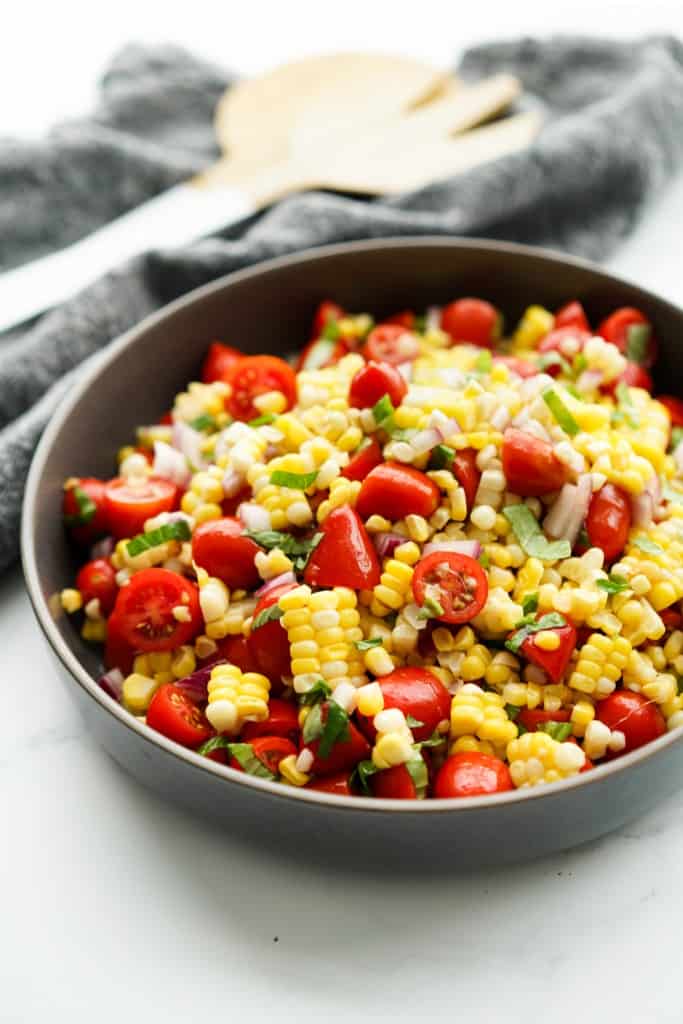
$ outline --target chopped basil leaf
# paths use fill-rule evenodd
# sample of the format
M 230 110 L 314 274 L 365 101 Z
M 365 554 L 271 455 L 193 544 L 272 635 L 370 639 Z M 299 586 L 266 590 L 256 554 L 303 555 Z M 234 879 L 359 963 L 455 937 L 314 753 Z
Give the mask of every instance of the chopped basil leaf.
M 270 622 L 279 620 L 283 616 L 284 612 L 276 602 L 267 608 L 261 611 L 253 620 L 251 628 L 251 633 Z
M 426 329 L 426 316 L 417 316 L 416 314 L 414 321 L 413 330 L 418 333 L 423 333 Z
M 327 759 L 336 743 L 348 741 L 350 736 L 349 729 L 349 717 L 346 711 L 331 698 L 327 704 L 327 716 L 324 722 L 317 755 L 323 760 Z
M 504 709 L 508 718 L 512 721 L 515 721 L 520 713 L 521 707 L 510 704 L 506 704 Z
M 305 744 L 311 743 L 322 735 L 323 728 L 321 703 L 319 702 L 314 704 L 305 719 L 302 729 L 302 739 Z
M 368 781 L 371 776 L 377 773 L 378 769 L 372 760 L 364 760 L 357 764 L 352 776 L 351 782 L 357 784 L 364 795 L 373 796 Z
M 405 768 L 410 776 L 416 791 L 416 797 L 420 798 L 424 796 L 426 792 L 428 784 L 428 774 L 427 767 L 423 758 L 418 752 L 417 756 L 408 760 L 405 764 Z
M 492 355 L 489 349 L 483 349 L 475 362 L 474 369 L 477 373 L 481 373 L 483 374 L 490 373 L 493 364 Z
M 354 646 L 360 651 L 366 651 L 381 646 L 383 642 L 381 637 L 376 637 L 366 640 L 355 641 Z
M 456 454 L 455 450 L 444 444 L 438 444 L 432 451 L 429 461 L 429 470 L 450 469 Z
M 210 738 L 197 749 L 197 753 L 205 756 L 218 749 L 229 749 L 233 742 L 226 736 L 219 735 Z
M 299 696 L 299 703 L 303 706 L 311 706 L 325 700 L 331 695 L 332 691 L 328 684 L 324 680 L 320 679 L 307 691 Z
M 205 431 L 215 430 L 217 425 L 213 416 L 205 413 L 190 422 L 189 426 L 193 429 L 200 432 Z
M 384 394 L 372 408 L 372 413 L 376 424 L 380 426 L 384 421 L 393 416 L 395 410 L 388 394 Z
M 577 541 L 579 545 L 588 548 L 592 546 L 588 533 L 584 525 L 580 530 L 578 536 Z
M 419 728 L 423 726 L 424 722 L 418 720 L 411 715 L 409 713 L 406 717 L 406 723 L 409 728 Z
M 575 436 L 579 431 L 579 426 L 574 417 L 571 413 L 558 393 L 551 386 L 542 392 L 542 397 L 558 424 L 565 432 L 571 436 Z
M 639 323 L 637 324 L 632 324 L 627 328 L 626 335 L 626 357 L 629 361 L 641 364 L 644 362 L 646 356 L 651 335 L 651 328 L 649 324 L 645 323 Z
M 235 758 L 245 773 L 258 777 L 274 781 L 276 777 L 260 760 L 254 753 L 252 745 L 248 743 L 231 743 L 228 748 L 231 756 Z
M 159 545 L 173 541 L 188 541 L 191 537 L 191 531 L 186 521 L 180 519 L 138 535 L 131 539 L 126 546 L 128 557 L 134 557 Z
M 629 588 L 629 582 L 624 578 L 616 574 L 610 574 L 609 579 L 600 579 L 596 581 L 598 587 L 609 594 L 618 594 Z
M 571 545 L 566 539 L 554 541 L 548 541 L 530 509 L 524 503 L 505 507 L 503 513 L 510 523 L 520 545 L 529 556 L 538 558 L 543 561 L 554 561 L 568 558 L 571 553 Z
M 256 427 L 273 423 L 277 416 L 273 413 L 265 413 L 247 422 L 249 427 Z
M 671 431 L 671 438 L 669 447 L 671 451 L 675 450 L 683 439 L 683 427 L 679 426 L 674 426 Z
M 478 559 L 479 564 L 485 569 L 488 569 L 490 566 L 490 557 L 488 553 L 484 551 L 482 551 L 479 556 Z
M 77 485 L 73 487 L 72 491 L 78 510 L 77 514 L 64 516 L 65 525 L 69 527 L 75 527 L 87 525 L 94 517 L 96 513 L 96 505 L 82 488 Z
M 321 338 L 331 341 L 336 341 L 340 335 L 340 328 L 337 320 L 333 318 L 329 318 L 326 323 L 321 334 Z
M 566 625 L 566 620 L 561 614 L 552 612 L 542 616 L 541 618 L 534 622 L 530 622 L 525 624 L 512 635 L 505 643 L 505 647 L 513 653 L 517 653 L 520 649 L 527 638 L 532 635 L 545 630 L 559 628 Z
M 523 599 L 522 608 L 525 616 L 536 612 L 538 608 L 539 598 L 539 592 L 535 592 L 526 595 Z
M 655 542 L 646 537 L 641 536 L 633 540 L 632 545 L 649 554 L 660 556 L 665 554 L 664 550 Z
M 572 732 L 572 726 L 570 722 L 547 721 L 542 723 L 537 727 L 537 731 L 541 731 L 551 736 L 551 738 L 559 742 L 563 742 L 568 739 Z
M 420 748 L 431 748 L 441 746 L 447 741 L 448 734 L 441 734 L 436 730 L 428 739 L 415 744 L 416 747 Z
M 667 481 L 663 481 L 662 492 L 665 499 L 676 504 L 683 504 L 683 492 L 676 491 Z M 683 431 L 683 428 L 675 428 L 680 429 Z
M 293 560 L 294 567 L 297 572 L 303 572 L 310 556 L 322 539 L 322 533 L 317 533 L 309 539 L 302 539 L 296 538 L 290 534 L 279 531 L 246 531 L 244 535 L 253 540 L 258 545 L 268 550 L 279 548 L 285 554 Z
M 574 373 L 578 374 L 587 369 L 588 365 L 587 358 L 581 351 L 574 356 L 572 367 Z
M 438 618 L 444 614 L 444 610 L 440 603 L 434 598 L 426 596 L 420 611 L 417 618 L 424 619 Z
M 315 481 L 318 475 L 318 470 L 309 473 L 301 474 L 288 472 L 280 470 L 276 470 L 271 473 L 270 479 L 270 483 L 279 486 L 294 490 L 304 490 L 312 485 Z

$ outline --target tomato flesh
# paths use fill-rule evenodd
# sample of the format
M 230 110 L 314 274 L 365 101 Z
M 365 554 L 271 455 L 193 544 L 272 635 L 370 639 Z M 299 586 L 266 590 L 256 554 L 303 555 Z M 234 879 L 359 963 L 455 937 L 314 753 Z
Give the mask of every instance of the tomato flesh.
M 318 307 L 316 311 L 312 322 L 311 335 L 312 339 L 316 339 L 321 336 L 325 328 L 331 321 L 335 321 L 345 316 L 345 310 L 336 303 L 329 300 L 324 300 Z
M 74 481 L 70 481 L 64 493 L 63 504 L 63 516 L 70 535 L 76 543 L 84 546 L 104 535 L 110 530 L 105 501 L 105 482 L 96 478 L 80 478 Z M 77 497 L 81 498 L 81 503 L 86 505 L 87 510 L 82 509 Z M 94 505 L 94 514 L 90 505 Z
M 178 574 L 162 568 L 150 568 L 136 573 L 127 584 L 119 589 L 113 613 L 120 628 L 121 637 L 133 650 L 145 652 L 168 651 L 192 641 L 201 629 L 202 621 L 196 585 Z M 186 621 L 180 621 L 173 615 L 173 608 L 186 607 L 190 617 Z
M 203 666 L 218 662 L 225 661 L 238 667 L 243 672 L 259 672 L 260 669 L 250 651 L 247 638 L 240 635 L 232 635 L 215 641 L 216 645 L 216 652 L 202 661 Z
M 201 370 L 201 381 L 208 384 L 218 381 L 227 382 L 234 366 L 245 357 L 243 353 L 232 347 L 219 342 L 215 342 L 210 345 Z
M 322 538 L 310 557 L 304 573 L 304 580 L 309 586 L 326 587 L 342 586 L 357 590 L 370 589 L 380 582 L 380 566 L 377 554 L 369 535 L 357 513 L 347 504 L 331 511 L 321 526 Z
M 418 605 L 424 606 L 430 599 L 439 604 L 443 611 L 433 616 L 448 623 L 463 623 L 472 619 L 481 611 L 488 597 L 488 580 L 484 570 L 478 561 L 466 555 L 451 551 L 435 551 L 424 557 L 417 564 L 412 581 L 413 594 Z
M 590 331 L 572 325 L 568 326 L 556 327 L 547 334 L 540 342 L 537 349 L 539 353 L 557 352 L 571 363 L 574 357 L 583 350 L 586 343 L 592 336 Z M 546 372 L 551 372 L 552 368 L 548 368 Z
M 100 558 L 87 562 L 80 570 L 76 578 L 76 588 L 80 591 L 84 605 L 95 599 L 99 600 L 101 613 L 106 616 L 112 611 L 117 596 L 118 588 L 116 581 L 116 572 L 108 560 Z
M 516 721 L 524 727 L 528 732 L 535 732 L 541 726 L 548 722 L 556 722 L 561 723 L 570 721 L 570 712 L 566 710 L 549 711 L 541 709 L 537 709 L 523 708 L 517 717 Z
M 683 400 L 673 396 L 665 395 L 658 395 L 656 400 L 666 407 L 669 412 L 672 427 L 678 427 L 683 426 Z
M 350 786 L 350 775 L 346 770 L 336 774 L 314 779 L 305 786 L 306 789 L 327 793 L 340 796 L 354 796 Z
M 454 343 L 465 342 L 481 347 L 491 348 L 500 333 L 500 314 L 490 303 L 474 298 L 464 298 L 452 302 L 443 309 L 441 316 L 441 328 L 449 335 Z
M 264 735 L 258 736 L 248 741 L 242 736 L 240 742 L 249 742 L 255 757 L 274 775 L 278 775 L 280 762 L 286 757 L 297 754 L 297 748 L 290 740 L 284 737 L 275 735 Z M 230 766 L 239 771 L 244 771 L 238 760 L 232 756 Z
M 514 787 L 507 765 L 500 759 L 490 755 L 476 752 L 463 753 L 449 756 L 436 775 L 434 786 L 434 797 L 439 798 L 470 797 L 508 791 Z
M 193 748 L 199 746 L 214 734 L 214 730 L 199 707 L 176 684 L 163 684 L 155 693 L 147 712 L 146 720 L 148 725 L 168 738 L 184 746 Z
M 536 642 L 538 636 L 549 631 L 543 630 L 526 638 L 519 649 L 525 658 L 545 671 L 553 683 L 558 683 L 564 675 L 577 642 L 577 632 L 573 625 L 567 624 L 549 630 L 559 637 L 560 645 L 556 650 L 551 651 L 543 650 Z
M 591 546 L 600 548 L 604 553 L 606 562 L 611 563 L 621 555 L 626 544 L 631 524 L 631 506 L 629 498 L 625 492 L 611 483 L 607 483 L 592 495 L 586 519 L 586 529 Z
M 557 456 L 551 444 L 533 435 L 514 428 L 508 428 L 504 434 L 502 453 L 503 470 L 509 490 L 523 497 L 540 496 L 560 489 L 567 480 L 567 470 L 565 465 Z
M 639 693 L 619 688 L 606 698 L 597 702 L 596 709 L 597 718 L 611 729 L 621 731 L 624 735 L 626 743 L 624 749 L 615 755 L 627 753 L 657 738 L 666 732 L 666 721 L 656 704 Z
M 591 328 L 583 306 L 579 301 L 573 300 L 562 307 L 555 313 L 555 328 L 568 327 L 575 327 L 586 332 L 590 332 Z
M 192 540 L 192 555 L 195 562 L 212 576 L 221 579 L 228 588 L 252 590 L 259 585 L 260 578 L 254 563 L 254 559 L 261 549 L 252 539 L 244 535 L 244 528 L 239 518 L 227 517 L 216 520 L 211 520 L 201 524 L 195 531 Z
M 539 372 L 538 367 L 530 361 L 518 357 L 499 355 L 493 355 L 493 363 L 500 363 L 506 366 L 514 373 L 524 379 L 536 376 Z
M 598 335 L 616 346 L 622 354 L 629 355 L 630 330 L 634 327 L 647 329 L 649 333 L 644 357 L 640 361 L 646 368 L 652 365 L 656 357 L 657 345 L 650 323 L 641 311 L 633 307 L 621 307 L 602 321 L 597 330 Z
M 268 708 L 268 718 L 261 722 L 245 722 L 241 732 L 241 739 L 247 742 L 252 742 L 255 738 L 263 736 L 277 736 L 285 738 L 293 742 L 297 742 L 299 737 L 298 709 L 292 702 L 271 697 Z
M 397 365 L 414 360 L 419 355 L 419 343 L 415 335 L 399 324 L 384 323 L 377 326 L 369 334 L 363 350 L 365 358 L 372 361 Z
M 401 373 L 390 363 L 383 363 L 370 361 L 357 372 L 352 379 L 350 387 L 349 400 L 351 406 L 357 408 L 368 408 L 374 406 L 384 395 L 388 396 L 394 408 L 398 407 L 407 393 L 407 385 Z
M 349 738 L 341 742 L 335 742 L 327 758 L 320 757 L 319 753 L 320 739 L 307 744 L 307 748 L 313 753 L 313 761 L 310 772 L 315 775 L 331 775 L 353 769 L 360 761 L 368 758 L 370 754 L 370 748 L 365 738 L 353 722 L 349 722 Z
M 465 449 L 457 452 L 452 462 L 451 471 L 465 491 L 468 512 L 472 510 L 480 481 L 481 475 L 476 462 L 477 452 L 472 449 Z
M 283 677 L 290 675 L 290 657 L 287 633 L 278 620 L 273 620 L 256 629 L 253 628 L 247 641 L 249 651 L 257 667 L 258 671 L 267 676 L 271 683 L 271 694 L 277 696 L 284 690 Z M 276 603 L 282 595 L 294 588 L 294 583 L 283 583 L 273 588 L 260 598 L 254 612 L 254 620 L 261 613 Z
M 414 782 L 404 763 L 378 772 L 370 777 L 370 785 L 373 794 L 376 798 L 393 799 L 417 799 L 418 796 Z
M 348 479 L 362 481 L 374 468 L 382 463 L 382 453 L 379 445 L 377 441 L 373 440 L 359 448 L 350 459 L 348 464 L 342 471 L 341 475 Z
M 429 669 L 411 666 L 398 668 L 377 680 L 382 691 L 385 708 L 396 708 L 402 711 L 405 716 L 409 715 L 422 725 L 412 727 L 413 736 L 418 743 L 430 738 L 441 723 L 448 722 L 450 715 L 451 697 L 442 682 Z M 374 740 L 376 732 L 372 719 L 358 714 L 359 726 L 368 740 Z
M 654 383 L 652 377 L 642 366 L 637 363 L 629 361 L 618 379 L 602 386 L 600 390 L 611 395 L 615 395 L 618 385 L 622 383 L 628 386 L 641 388 L 651 393 L 654 387 Z
M 296 376 L 294 370 L 283 360 L 275 356 L 260 355 L 245 357 L 235 364 L 229 374 L 228 383 L 232 391 L 227 401 L 227 409 L 235 419 L 246 421 L 259 417 L 260 412 L 254 401 L 259 395 L 273 391 L 279 391 L 284 395 L 288 409 L 294 405 L 296 398 Z
M 173 511 L 177 506 L 178 498 L 178 489 L 172 482 L 159 477 L 151 477 L 145 480 L 129 480 L 120 476 L 107 482 L 104 492 L 105 507 L 110 531 L 116 539 L 130 538 L 144 531 L 144 525 L 147 520 L 165 512 Z
M 364 481 L 357 498 L 356 507 L 359 516 L 365 520 L 375 513 L 393 521 L 412 513 L 428 518 L 438 507 L 440 500 L 440 491 L 436 484 L 423 473 L 411 467 L 388 461 L 378 466 L 370 472 Z

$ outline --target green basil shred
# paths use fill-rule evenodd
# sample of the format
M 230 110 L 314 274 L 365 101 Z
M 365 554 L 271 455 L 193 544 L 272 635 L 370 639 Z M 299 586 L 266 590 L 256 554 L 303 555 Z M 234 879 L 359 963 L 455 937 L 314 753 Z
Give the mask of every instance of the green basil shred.
M 303 474 L 292 473 L 281 470 L 276 470 L 271 473 L 270 479 L 270 483 L 275 485 L 280 486 L 294 490 L 299 490 L 303 491 L 314 483 L 318 475 L 318 470 Z
M 387 420 L 393 417 L 395 410 L 388 394 L 384 394 L 372 408 L 372 412 L 376 425 L 381 426 Z
M 273 423 L 277 416 L 273 413 L 265 413 L 247 422 L 249 427 L 256 427 Z
M 534 592 L 526 595 L 523 599 L 522 606 L 523 612 L 525 616 L 535 613 L 538 609 L 539 597 L 539 592 Z
M 450 469 L 456 454 L 455 450 L 444 444 L 438 444 L 432 451 L 429 461 L 429 469 L 433 470 Z
M 77 485 L 72 490 L 72 491 L 78 510 L 77 514 L 64 516 L 64 522 L 67 527 L 77 527 L 87 525 L 94 517 L 96 513 L 96 505 L 83 489 Z
M 632 541 L 633 545 L 643 551 L 650 554 L 660 556 L 665 554 L 664 550 L 655 542 L 646 537 L 641 536 Z
M 645 323 L 633 324 L 628 327 L 626 333 L 626 357 L 629 361 L 642 364 L 645 360 L 651 335 L 651 328 L 649 324 Z
M 189 426 L 195 430 L 200 432 L 209 431 L 215 431 L 217 426 L 215 418 L 205 412 L 190 422 Z
M 483 349 L 477 359 L 474 368 L 477 373 L 485 374 L 490 373 L 493 364 L 492 355 L 489 349 Z
M 331 695 L 332 691 L 328 684 L 324 680 L 320 679 L 307 691 L 299 696 L 299 702 L 301 706 L 312 706 L 327 699 Z
M 301 539 L 280 531 L 268 530 L 270 531 L 246 531 L 244 535 L 249 537 L 258 545 L 268 550 L 279 548 L 285 554 L 292 559 L 295 571 L 303 573 L 310 556 L 322 539 L 323 533 L 316 533 L 313 537 L 306 539 Z
M 566 539 L 554 541 L 549 541 L 542 532 L 538 522 L 529 508 L 524 503 L 505 507 L 502 512 L 510 524 L 520 545 L 529 556 L 538 558 L 543 561 L 554 561 L 568 558 L 571 553 L 571 545 Z
M 327 703 L 327 716 L 324 722 L 317 755 L 323 760 L 327 759 L 336 743 L 345 742 L 350 738 L 349 725 L 349 717 L 346 711 L 331 698 Z
M 154 529 L 135 536 L 127 544 L 126 549 L 129 557 L 134 557 L 159 545 L 173 541 L 186 541 L 191 539 L 191 531 L 186 520 L 177 520 Z
M 362 651 L 366 651 L 381 646 L 383 642 L 381 637 L 376 637 L 371 639 L 356 641 L 353 643 L 357 650 Z
M 412 716 L 409 713 L 406 717 L 406 723 L 410 729 L 423 727 L 424 722 L 420 721 Z
M 621 593 L 629 588 L 629 584 L 628 580 L 616 574 L 611 573 L 608 579 L 600 579 L 596 581 L 598 587 L 609 594 L 617 594 Z
M 551 386 L 542 392 L 542 397 L 558 424 L 565 432 L 571 436 L 575 436 L 579 431 L 579 426 L 574 417 L 567 407 L 559 394 Z
M 551 738 L 559 742 L 563 742 L 567 740 L 572 733 L 572 726 L 570 722 L 546 721 L 538 725 L 537 731 L 541 731 L 551 736 Z
M 532 635 L 545 630 L 559 628 L 567 625 L 566 620 L 561 614 L 553 612 L 544 615 L 539 619 L 534 622 L 530 622 L 526 623 L 508 638 L 505 643 L 505 647 L 513 653 L 517 653 L 527 638 Z
M 262 610 L 253 620 L 251 628 L 252 633 L 256 630 L 273 621 L 278 621 L 284 613 L 277 603 L 277 602 L 267 608 Z
M 248 743 L 231 743 L 228 747 L 229 753 L 234 757 L 245 772 L 253 776 L 274 781 L 276 777 L 260 760 L 254 753 L 252 745 Z

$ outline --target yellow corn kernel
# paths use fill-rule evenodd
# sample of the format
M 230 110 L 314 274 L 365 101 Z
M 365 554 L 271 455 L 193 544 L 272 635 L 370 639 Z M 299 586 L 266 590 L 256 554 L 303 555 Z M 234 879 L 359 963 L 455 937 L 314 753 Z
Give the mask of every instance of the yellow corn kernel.
M 83 601 L 81 593 L 76 589 L 72 588 L 68 588 L 61 591 L 60 598 L 61 606 L 67 613 L 72 614 L 80 610 L 83 606 Z
M 94 619 L 86 619 L 81 629 L 81 636 L 86 642 L 100 643 L 104 643 L 106 639 L 106 621 L 103 619 L 92 620 Z
M 414 753 L 409 729 L 406 736 L 401 732 L 390 732 L 379 735 L 372 752 L 372 761 L 379 770 L 402 764 L 409 760 Z
M 154 678 L 135 672 L 124 678 L 122 694 L 123 702 L 127 709 L 136 714 L 144 714 L 147 710 L 154 694 L 161 683 Z
M 455 635 L 453 643 L 453 650 L 464 652 L 469 651 L 476 641 L 476 637 L 472 628 L 468 626 L 463 626 Z
M 544 651 L 553 651 L 558 649 L 560 645 L 560 637 L 554 630 L 542 630 L 535 635 L 534 640 L 535 646 Z
M 576 666 L 568 681 L 571 688 L 583 693 L 593 694 L 600 690 L 600 680 L 605 680 L 613 689 L 627 665 L 632 650 L 631 643 L 624 636 L 608 637 L 599 633 L 592 633 L 580 650 Z M 607 686 L 607 692 L 611 692 Z
M 394 668 L 394 664 L 392 659 L 388 652 L 382 647 L 376 647 L 365 652 L 364 660 L 365 668 L 377 677 L 387 675 L 392 672 Z
M 485 678 L 484 677 L 487 667 L 491 660 L 492 656 L 485 646 L 477 644 L 470 648 L 466 657 L 463 661 L 460 668 L 460 676 L 467 682 Z
M 412 541 L 423 543 L 428 540 L 431 533 L 430 526 L 426 519 L 421 516 L 414 514 L 410 514 L 406 516 L 405 521 L 408 534 Z
M 450 755 L 461 753 L 472 753 L 477 752 L 492 756 L 496 753 L 493 744 L 488 741 L 481 740 L 472 735 L 465 735 L 457 738 L 451 745 L 449 751 Z
M 300 771 L 296 768 L 297 755 L 293 754 L 284 758 L 279 762 L 278 771 L 284 781 L 297 787 L 304 787 L 310 780 L 310 775 Z
M 253 403 L 261 415 L 269 413 L 278 414 L 285 412 L 287 406 L 287 401 L 282 392 L 274 390 L 274 391 L 265 392 L 255 397 Z
M 573 735 L 580 737 L 584 737 L 586 728 L 595 717 L 595 708 L 588 700 L 580 699 L 576 703 L 572 709 L 570 717 Z
M 383 710 L 384 706 L 383 694 L 380 685 L 374 682 L 359 687 L 357 693 L 357 708 L 360 714 L 371 717 Z
M 496 693 L 486 692 L 472 683 L 464 685 L 454 696 L 451 703 L 450 734 L 452 739 L 460 736 L 473 735 L 480 739 L 492 741 L 497 744 L 506 743 L 517 736 L 517 726 L 508 718 L 502 697 Z
M 400 545 L 394 550 L 394 559 L 409 566 L 413 566 L 421 559 L 421 551 L 417 544 L 413 542 L 408 542 Z
M 507 753 L 512 781 L 517 788 L 523 788 L 551 782 L 577 774 L 585 763 L 585 754 L 578 745 L 566 742 L 562 743 L 555 741 L 545 732 L 529 732 L 507 744 Z
M 265 676 L 257 673 L 243 673 L 238 667 L 228 664 L 214 666 L 208 684 L 208 704 L 206 712 L 207 717 L 217 731 L 234 735 L 238 734 L 245 720 L 264 721 L 268 716 L 268 701 L 270 682 Z
M 521 349 L 527 349 L 534 348 L 542 338 L 552 330 L 554 323 L 554 315 L 540 305 L 532 305 L 526 309 L 514 333 L 513 338 L 515 346 Z

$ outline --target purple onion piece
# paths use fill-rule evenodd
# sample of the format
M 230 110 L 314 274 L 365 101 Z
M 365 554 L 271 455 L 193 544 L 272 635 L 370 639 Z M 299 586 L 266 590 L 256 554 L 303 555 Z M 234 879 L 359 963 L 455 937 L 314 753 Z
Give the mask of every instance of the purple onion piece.
M 371 536 L 378 555 L 381 559 L 391 556 L 396 548 L 407 541 L 408 538 L 397 533 L 389 532 L 379 532 Z
M 99 686 L 113 699 L 119 703 L 121 703 L 123 688 L 124 677 L 122 672 L 117 668 L 113 668 L 106 672 L 98 681 Z
M 259 589 L 254 592 L 254 597 L 260 599 L 276 587 L 289 583 L 296 584 L 296 574 L 292 571 L 288 571 L 265 582 Z
M 179 687 L 186 695 L 190 699 L 199 703 L 206 702 L 208 698 L 207 684 L 210 678 L 212 669 L 219 664 L 227 663 L 226 659 L 215 655 L 213 660 L 209 659 L 209 663 L 204 665 L 188 676 L 180 680 L 176 681 L 175 685 Z
M 111 536 L 107 536 L 102 538 L 93 544 L 90 550 L 90 559 L 108 558 L 113 552 L 115 545 L 115 539 Z

